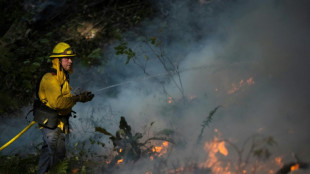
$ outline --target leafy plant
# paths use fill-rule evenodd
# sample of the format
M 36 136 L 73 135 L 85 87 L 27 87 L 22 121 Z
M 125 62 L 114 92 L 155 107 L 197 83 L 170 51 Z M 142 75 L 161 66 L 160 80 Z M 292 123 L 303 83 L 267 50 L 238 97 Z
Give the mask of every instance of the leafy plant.
M 212 122 L 215 112 L 222 106 L 220 105 L 216 107 L 211 111 L 210 112 L 206 119 L 203 121 L 201 126 L 201 128 L 202 126 L 201 131 L 199 135 L 197 140 L 197 144 L 200 143 L 201 139 L 202 139 L 202 135 L 204 131 L 205 127 L 210 126 L 208 125 Z
M 111 168 L 112 167 L 116 165 L 118 160 L 123 159 L 124 162 L 132 161 L 136 161 L 141 158 L 145 156 L 149 156 L 154 154 L 155 152 L 152 151 L 153 146 L 148 144 L 151 141 L 156 140 L 173 142 L 173 140 L 169 138 L 167 134 L 162 136 L 156 137 L 151 137 L 144 141 L 145 142 L 142 141 L 143 135 L 139 132 L 134 135 L 133 136 L 131 132 L 131 128 L 128 124 L 125 118 L 126 117 L 121 117 L 119 125 L 119 129 L 114 136 L 111 132 L 109 132 L 105 129 L 101 127 L 96 127 L 95 130 L 96 131 L 104 134 L 110 136 L 110 140 L 112 141 L 114 147 L 114 151 L 118 153 L 117 154 L 112 160 L 109 164 Z M 174 131 L 166 129 L 168 130 L 162 131 L 161 130 L 161 135 L 168 132 L 171 133 Z M 150 124 L 153 125 L 153 123 Z

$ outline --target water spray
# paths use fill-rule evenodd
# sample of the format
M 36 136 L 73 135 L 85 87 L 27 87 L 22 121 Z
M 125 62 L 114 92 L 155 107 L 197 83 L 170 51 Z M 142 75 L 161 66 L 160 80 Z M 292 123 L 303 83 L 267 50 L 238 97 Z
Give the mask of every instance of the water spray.
M 112 88 L 133 82 L 138 81 L 143 81 L 154 78 L 162 76 L 170 76 L 175 74 L 182 73 L 187 71 L 191 71 L 204 69 L 212 66 L 208 65 L 203 65 L 205 66 L 200 66 L 188 68 L 180 70 L 169 71 L 164 73 L 160 73 L 144 77 L 140 77 L 135 79 L 115 84 L 96 90 L 94 93 L 98 94 L 99 92 Z M 17 139 L 31 127 L 35 124 L 35 121 L 32 121 L 31 123 L 18 134 L 8 142 L 2 146 L 0 148 L 0 152 L 12 143 Z
M 187 68 L 181 70 L 167 71 L 169 72 L 160 73 L 148 76 L 140 77 L 130 80 L 115 84 L 104 87 L 95 91 L 94 90 L 94 94 L 100 94 L 100 92 L 108 89 L 113 88 L 127 84 L 132 82 L 141 81 L 145 81 L 154 78 L 162 76 L 170 76 L 176 74 L 185 72 L 190 71 L 205 69 L 211 67 L 211 65 L 202 65 L 204 66 L 199 66 L 195 67 Z

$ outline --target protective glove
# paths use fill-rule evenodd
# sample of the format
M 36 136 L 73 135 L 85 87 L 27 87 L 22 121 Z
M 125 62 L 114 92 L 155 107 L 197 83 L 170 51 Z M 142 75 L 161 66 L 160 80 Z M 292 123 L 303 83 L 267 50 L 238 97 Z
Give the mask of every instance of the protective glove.
M 92 94 L 92 93 L 88 91 L 83 91 L 85 92 L 82 92 L 79 94 L 75 96 L 76 101 L 78 102 L 82 102 L 84 103 L 92 100 L 94 96 L 94 94 Z

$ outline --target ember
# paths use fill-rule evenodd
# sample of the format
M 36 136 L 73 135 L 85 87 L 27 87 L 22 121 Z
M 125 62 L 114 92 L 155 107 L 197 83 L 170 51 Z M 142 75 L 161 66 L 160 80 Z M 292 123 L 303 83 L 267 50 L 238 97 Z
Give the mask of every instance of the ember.
M 276 164 L 282 167 L 283 165 L 282 158 L 280 157 L 276 157 L 275 160 Z
M 118 161 L 117 159 L 117 164 L 123 163 L 124 160 L 123 159 L 119 159 Z
M 166 153 L 167 153 L 168 149 L 168 145 L 169 145 L 168 141 L 164 141 L 160 146 L 155 146 L 152 148 L 152 152 L 157 153 L 156 157 L 157 156 L 159 157 L 161 156 Z M 155 157 L 151 156 L 151 158 L 150 156 L 151 160 Z
M 295 171 L 299 169 L 299 164 L 294 164 L 296 165 L 291 166 L 291 171 Z
M 172 102 L 172 97 L 169 97 L 168 102 L 170 105 Z
M 246 85 L 249 86 L 254 85 L 255 81 L 254 83 L 253 77 L 250 77 L 250 78 L 246 80 L 246 83 L 244 80 L 240 80 L 239 84 L 232 83 L 232 88 L 226 92 L 229 94 L 232 94 L 236 92 Z

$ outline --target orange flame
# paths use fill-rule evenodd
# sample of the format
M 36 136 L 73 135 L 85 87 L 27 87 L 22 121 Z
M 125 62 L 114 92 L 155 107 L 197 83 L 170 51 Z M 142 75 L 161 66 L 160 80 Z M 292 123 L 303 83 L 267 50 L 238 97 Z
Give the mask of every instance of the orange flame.
M 225 156 L 229 155 L 228 154 L 228 151 L 226 147 L 225 146 L 225 142 L 223 141 L 219 143 L 218 146 L 219 152 Z
M 275 160 L 276 164 L 280 166 L 283 166 L 282 157 L 276 157 Z
M 230 163 L 225 167 L 223 167 L 221 162 L 218 159 L 217 154 L 221 154 L 225 156 L 229 155 L 228 154 L 228 151 L 225 145 L 225 142 L 223 141 L 218 141 L 220 140 L 216 137 L 214 137 L 214 139 L 210 142 L 206 142 L 204 146 L 205 151 L 208 153 L 208 158 L 206 162 L 202 163 L 200 167 L 209 168 L 211 168 L 212 173 L 215 174 L 231 174 L 230 170 L 229 172 L 230 164 Z
M 117 164 L 123 163 L 124 160 L 123 159 L 119 159 L 117 162 Z
M 253 85 L 254 85 L 255 81 L 254 83 L 253 77 L 250 77 L 250 78 L 246 80 L 246 83 L 244 80 L 240 80 L 239 84 L 232 83 L 232 88 L 226 92 L 229 94 L 232 94 L 239 90 L 240 88 L 246 85 L 250 86 Z
M 299 164 L 294 164 L 296 165 L 291 166 L 290 170 L 293 171 L 295 171 L 299 169 Z
M 159 157 L 165 154 L 166 152 L 167 154 L 169 144 L 168 141 L 164 141 L 160 146 L 155 146 L 152 148 L 152 152 L 157 153 L 159 154 L 157 156 Z M 151 158 L 152 161 L 154 157 L 153 156 L 149 157 Z

